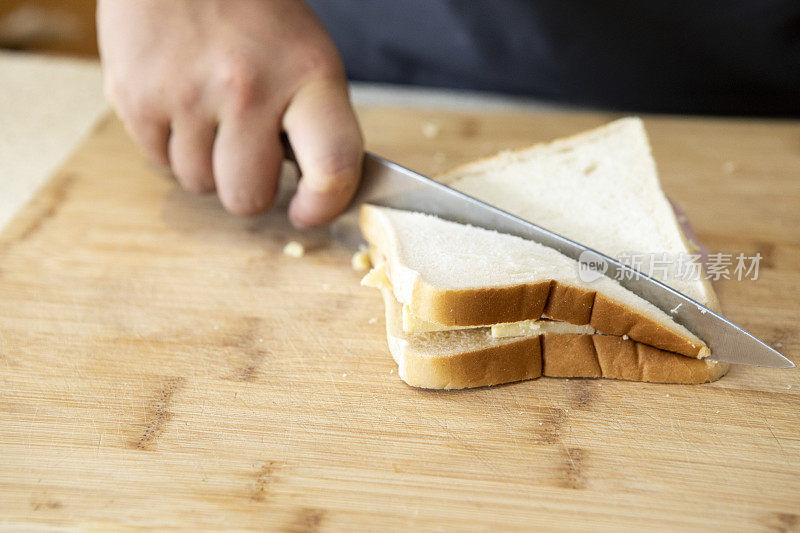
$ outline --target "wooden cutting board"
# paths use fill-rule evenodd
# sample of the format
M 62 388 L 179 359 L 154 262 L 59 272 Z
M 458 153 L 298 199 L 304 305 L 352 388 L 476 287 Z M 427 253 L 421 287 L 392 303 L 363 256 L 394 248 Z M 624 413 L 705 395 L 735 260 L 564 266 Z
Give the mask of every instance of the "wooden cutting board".
M 15 530 L 57 527 L 104 530 L 122 527 L 257 529 L 296 531 L 427 529 L 640 529 L 800 530 L 800 372 L 738 367 L 716 384 L 676 386 L 607 381 L 545 379 L 492 388 L 447 392 L 416 390 L 401 383 L 386 346 L 378 291 L 360 287 L 347 250 L 328 240 L 326 232 L 297 233 L 288 226 L 280 209 L 248 221 L 225 214 L 214 197 L 193 197 L 142 159 L 114 118 L 104 119 L 46 187 L 0 235 L 0 527 Z M 723 281 L 717 285 L 726 314 L 797 361 L 800 354 L 800 128 L 799 122 L 650 118 L 646 120 L 666 192 L 686 210 L 700 238 L 714 252 L 760 252 L 764 257 L 757 281 Z M 432 172 L 498 151 L 570 134 L 617 118 L 610 115 L 466 114 L 373 108 L 359 110 L 370 149 L 421 171 Z M 289 240 L 303 241 L 309 252 L 300 260 L 281 254 Z

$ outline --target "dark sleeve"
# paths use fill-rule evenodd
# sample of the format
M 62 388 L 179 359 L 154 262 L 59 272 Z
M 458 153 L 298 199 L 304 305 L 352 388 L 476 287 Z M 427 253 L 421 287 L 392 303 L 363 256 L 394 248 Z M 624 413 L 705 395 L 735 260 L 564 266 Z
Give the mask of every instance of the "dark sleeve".
M 610 1 L 448 0 L 308 0 L 340 47 L 351 79 L 371 81 L 496 91 L 587 105 L 631 111 L 800 115 L 800 2 L 789 0 L 674 2 Z

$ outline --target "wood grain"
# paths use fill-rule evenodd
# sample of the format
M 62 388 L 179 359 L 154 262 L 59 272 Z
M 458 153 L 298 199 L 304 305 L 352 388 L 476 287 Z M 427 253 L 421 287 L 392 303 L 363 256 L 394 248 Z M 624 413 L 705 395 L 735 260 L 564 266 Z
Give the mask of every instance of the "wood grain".
M 88 140 L 0 236 L 0 529 L 71 528 L 103 531 L 129 527 L 255 529 L 303 531 L 424 529 L 428 530 L 547 529 L 694 529 L 790 531 L 800 529 L 800 378 L 798 372 L 738 367 L 718 383 L 701 386 L 650 385 L 626 382 L 548 379 L 471 391 L 439 392 L 410 389 L 398 379 L 385 343 L 380 295 L 358 285 L 359 274 L 349 269 L 350 252 L 329 240 L 325 231 L 298 234 L 288 226 L 280 208 L 259 218 L 239 220 L 224 213 L 214 197 L 192 197 L 141 158 L 114 118 L 102 121 Z M 760 252 L 766 257 L 758 281 L 724 281 L 717 285 L 726 313 L 797 361 L 800 350 L 800 123 L 647 117 L 646 122 L 666 190 L 687 212 L 701 240 L 713 251 Z M 544 115 L 460 114 L 374 108 L 359 111 L 371 149 L 422 171 L 433 172 L 506 148 L 518 147 L 596 126 L 615 116 L 579 114 Z M 289 239 L 306 243 L 308 254 L 298 261 L 280 253 Z

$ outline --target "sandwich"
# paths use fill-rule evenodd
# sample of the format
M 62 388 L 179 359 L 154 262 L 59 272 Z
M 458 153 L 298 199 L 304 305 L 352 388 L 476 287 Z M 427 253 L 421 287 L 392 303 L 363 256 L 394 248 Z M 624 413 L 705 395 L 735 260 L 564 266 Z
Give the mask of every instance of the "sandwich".
M 717 380 L 728 370 L 725 364 L 708 360 L 709 346 L 667 313 L 622 287 L 618 281 L 604 276 L 587 280 L 579 275 L 577 262 L 546 246 L 510 235 L 448 221 L 421 213 L 366 205 L 361 208 L 359 225 L 368 243 L 372 268 L 361 283 L 381 290 L 384 303 L 388 344 L 401 378 L 411 386 L 436 389 L 453 389 L 494 385 L 542 377 L 605 378 L 664 383 L 700 383 Z M 626 118 L 580 135 L 466 164 L 436 178 L 445 184 L 613 257 L 643 255 L 643 264 L 634 266 L 712 309 L 719 309 L 711 284 L 694 268 L 694 276 L 686 276 L 677 259 L 697 257 L 660 186 L 646 134 L 640 119 Z M 659 269 L 647 267 L 660 259 Z

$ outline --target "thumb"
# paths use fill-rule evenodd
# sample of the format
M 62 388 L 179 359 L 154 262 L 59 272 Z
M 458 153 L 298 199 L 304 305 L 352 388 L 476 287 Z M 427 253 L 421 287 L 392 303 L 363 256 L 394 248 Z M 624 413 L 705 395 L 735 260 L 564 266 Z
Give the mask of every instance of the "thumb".
M 289 219 L 297 227 L 311 227 L 329 222 L 345 209 L 353 195 L 360 179 L 363 154 L 363 140 L 356 117 L 349 100 L 345 79 L 324 79 L 306 83 L 292 98 L 283 116 L 283 127 L 294 150 L 301 176 L 297 192 L 289 205 Z

